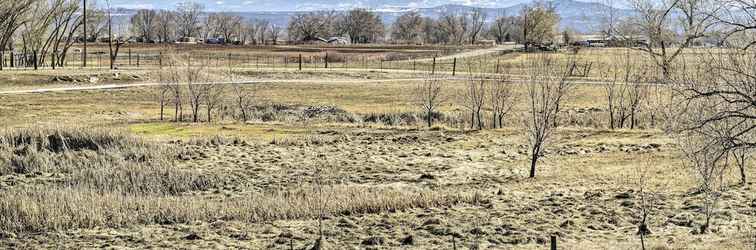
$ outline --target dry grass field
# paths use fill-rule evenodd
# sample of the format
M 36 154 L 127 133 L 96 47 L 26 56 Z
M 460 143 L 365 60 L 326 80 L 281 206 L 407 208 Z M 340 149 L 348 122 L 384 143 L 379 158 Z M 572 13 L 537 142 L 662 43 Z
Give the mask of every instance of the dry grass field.
M 558 126 L 538 165 L 538 177 L 528 178 L 530 159 L 527 137 L 522 127 L 526 118 L 528 82 L 511 82 L 517 101 L 503 123 L 505 128 L 470 130 L 469 114 L 458 99 L 467 89 L 468 75 L 449 76 L 448 64 L 439 67 L 446 101 L 438 107 L 439 117 L 432 128 L 425 127 L 420 107 L 412 100 L 416 86 L 428 79 L 428 72 L 410 70 L 407 59 L 397 61 L 396 71 L 375 69 L 336 69 L 322 70 L 283 70 L 238 66 L 229 74 L 223 66 L 204 68 L 208 81 L 251 81 L 244 85 L 218 84 L 225 99 L 219 101 L 212 121 L 191 122 L 187 103 L 183 122 L 173 122 L 173 104 L 165 105 L 165 120 L 160 120 L 159 91 L 163 85 L 127 85 L 160 82 L 162 72 L 155 67 L 126 67 L 117 71 L 72 68 L 34 71 L 0 71 L 0 213 L 0 248 L 21 249 L 80 248 L 277 249 L 547 249 L 552 235 L 557 237 L 560 249 L 640 249 L 638 230 L 642 207 L 648 209 L 646 245 L 649 249 L 756 249 L 756 186 L 752 181 L 740 186 L 735 168 L 725 175 L 729 188 L 722 193 L 709 232 L 701 233 L 703 195 L 697 192 L 696 176 L 685 164 L 677 139 L 655 125 L 655 118 L 641 111 L 636 129 L 611 129 L 606 121 L 605 68 L 625 52 L 612 49 L 593 49 L 579 52 L 577 60 L 594 63 L 591 73 L 573 78 L 577 83 L 562 104 Z M 491 69 L 499 62 L 515 79 L 526 79 L 528 55 L 514 52 L 459 59 L 460 66 L 472 61 Z M 233 98 L 236 86 L 253 94 L 247 121 L 239 121 Z M 118 88 L 27 93 L 1 93 L 7 91 L 98 86 L 117 83 Z M 367 53 L 422 53 L 440 48 L 388 48 L 352 48 L 348 50 L 375 50 Z M 300 53 L 270 49 L 243 53 Z M 747 173 L 752 180 L 756 169 L 749 166 Z M 561 52 L 557 57 L 568 59 L 570 54 Z

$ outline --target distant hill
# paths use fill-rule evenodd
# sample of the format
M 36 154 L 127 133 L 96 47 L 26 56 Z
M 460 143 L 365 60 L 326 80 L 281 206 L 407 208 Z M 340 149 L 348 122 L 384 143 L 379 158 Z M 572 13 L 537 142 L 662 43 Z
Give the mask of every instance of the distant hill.
M 600 20 L 599 12 L 607 8 L 607 6 L 600 3 L 571 0 L 555 0 L 549 2 L 555 6 L 557 11 L 561 18 L 560 24 L 561 28 L 570 28 L 579 32 L 593 32 L 595 28 L 599 26 Z M 427 8 L 415 9 L 424 16 L 436 18 L 447 12 L 458 13 L 468 13 L 477 8 L 463 5 L 451 5 L 444 5 L 432 8 Z M 487 14 L 488 22 L 493 22 L 496 17 L 504 15 L 509 16 L 513 16 L 518 15 L 527 4 L 520 4 L 504 8 L 480 8 Z M 405 11 L 414 11 L 412 10 L 406 10 L 394 12 L 383 12 L 381 13 L 387 23 L 391 23 Z M 617 9 L 620 15 L 630 15 L 632 11 L 625 9 Z
M 573 0 L 554 0 L 549 2 L 556 7 L 558 13 L 561 17 L 560 28 L 569 28 L 582 33 L 594 32 L 600 21 L 599 15 L 599 11 L 607 7 L 599 3 L 591 2 L 584 2 Z M 438 18 L 445 13 L 468 13 L 479 7 L 474 7 L 455 4 L 448 4 L 430 8 L 395 8 L 375 10 L 382 18 L 387 25 L 393 23 L 398 17 L 407 12 L 416 11 L 426 17 Z M 262 19 L 267 20 L 276 25 L 287 26 L 290 17 L 305 11 L 251 11 L 249 12 L 231 12 L 247 19 Z M 487 14 L 488 22 L 493 22 L 496 17 L 503 15 L 511 16 L 518 15 L 525 5 L 521 3 L 509 7 L 501 8 L 480 8 Z M 122 9 L 119 14 L 126 15 L 132 15 L 136 11 Z M 618 9 L 620 15 L 629 15 L 632 10 Z

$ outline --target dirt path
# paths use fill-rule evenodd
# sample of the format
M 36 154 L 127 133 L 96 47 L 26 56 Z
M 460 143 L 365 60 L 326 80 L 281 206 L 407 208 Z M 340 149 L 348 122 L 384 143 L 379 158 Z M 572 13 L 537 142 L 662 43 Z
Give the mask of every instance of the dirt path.
M 459 59 L 464 58 L 475 57 L 499 53 L 505 51 L 511 51 L 516 49 L 520 47 L 520 45 L 500 45 L 490 48 L 468 51 L 456 54 L 449 55 L 435 58 L 437 61 L 452 60 L 455 58 Z M 417 59 L 418 62 L 423 62 L 432 61 L 434 58 L 426 58 L 422 59 Z
M 356 80 L 351 80 L 347 79 L 343 80 L 331 79 L 299 79 L 293 80 L 271 79 L 265 79 L 241 81 L 229 82 L 211 82 L 195 83 L 199 85 L 214 84 L 249 84 L 272 83 L 302 83 L 315 82 L 338 83 L 376 83 L 397 82 L 420 81 L 424 81 L 426 78 L 404 78 L 402 79 L 394 79 Z M 118 84 L 104 84 L 93 86 L 67 87 L 31 89 L 27 90 L 0 91 L 0 95 L 27 94 L 57 92 L 77 91 L 96 90 L 103 90 L 122 89 L 140 87 L 158 86 L 162 83 L 152 82 L 148 82 L 146 83 Z M 186 83 L 181 83 L 181 85 L 186 85 Z

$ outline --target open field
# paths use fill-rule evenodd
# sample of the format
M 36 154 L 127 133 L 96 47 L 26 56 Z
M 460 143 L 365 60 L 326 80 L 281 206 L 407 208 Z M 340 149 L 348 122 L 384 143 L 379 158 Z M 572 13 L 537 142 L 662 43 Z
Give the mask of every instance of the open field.
M 652 200 L 646 223 L 650 231 L 644 242 L 649 249 L 752 249 L 756 244 L 756 186 L 752 181 L 738 186 L 739 174 L 733 167 L 724 175 L 729 187 L 722 193 L 708 233 L 702 233 L 704 195 L 697 191 L 697 180 L 680 153 L 680 139 L 666 134 L 648 112 L 639 113 L 636 129 L 610 129 L 607 121 L 606 76 L 600 73 L 624 50 L 594 49 L 578 53 L 582 60 L 595 62 L 593 73 L 573 78 L 578 81 L 560 108 L 559 127 L 542 154 L 537 178 L 528 178 L 530 161 L 528 141 L 522 127 L 526 119 L 529 82 L 509 82 L 517 101 L 499 129 L 470 130 L 469 113 L 459 99 L 468 89 L 468 75 L 451 78 L 447 59 L 437 67 L 447 100 L 439 108 L 435 126 L 425 127 L 422 114 L 413 96 L 417 85 L 428 79 L 428 72 L 408 68 L 412 60 L 396 60 L 392 71 L 371 66 L 366 69 L 340 70 L 338 61 L 331 70 L 278 70 L 245 63 L 226 73 L 222 63 L 203 69 L 207 82 L 260 81 L 244 85 L 214 84 L 225 99 L 219 102 L 212 121 L 191 122 L 188 103 L 181 122 L 174 122 L 173 105 L 165 105 L 165 118 L 161 121 L 158 91 L 165 86 L 145 84 L 160 81 L 162 74 L 154 67 L 125 67 L 117 71 L 70 68 L 55 70 L 0 72 L 0 91 L 138 84 L 130 87 L 0 95 L 0 209 L 0 247 L 25 249 L 54 248 L 182 248 L 311 249 L 321 236 L 323 249 L 491 249 L 546 249 L 551 236 L 558 237 L 560 249 L 639 249 L 638 223 L 643 219 L 639 210 Z M 457 61 L 460 66 L 471 60 L 492 69 L 499 62 L 513 78 L 526 80 L 530 55 L 516 52 L 499 55 L 479 54 Z M 253 94 L 246 121 L 240 121 L 233 99 L 236 87 Z M 245 53 L 301 53 L 267 48 Z M 371 49 L 384 54 L 400 48 L 347 48 L 353 50 Z M 639 189 L 640 172 L 649 173 L 643 190 Z M 425 51 L 439 48 L 401 48 L 405 51 Z M 756 174 L 756 168 L 748 167 L 748 177 Z M 570 56 L 566 53 L 553 55 L 564 60 Z

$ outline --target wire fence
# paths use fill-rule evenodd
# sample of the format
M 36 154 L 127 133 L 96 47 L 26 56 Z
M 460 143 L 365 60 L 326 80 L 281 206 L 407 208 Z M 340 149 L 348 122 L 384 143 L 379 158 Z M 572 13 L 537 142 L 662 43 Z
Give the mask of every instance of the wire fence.
M 344 69 L 387 70 L 397 70 L 414 71 L 435 73 L 441 71 L 455 73 L 461 69 L 467 71 L 461 60 L 447 57 L 443 60 L 435 58 L 406 56 L 398 58 L 386 58 L 369 55 L 333 53 L 270 54 L 230 53 L 195 51 L 168 54 L 161 51 L 136 52 L 130 49 L 120 52 L 114 61 L 113 68 L 121 69 L 145 68 L 150 69 L 166 67 L 170 64 L 169 60 L 173 60 L 175 65 L 194 65 L 215 68 L 270 69 L 284 69 L 299 70 L 322 69 L 336 70 Z M 77 51 L 62 54 L 56 53 L 39 54 L 8 51 L 1 51 L 0 56 L 0 70 L 31 70 L 69 68 L 90 69 L 96 69 L 111 68 L 109 52 L 96 52 L 88 53 L 85 66 L 82 53 Z M 487 71 L 498 71 L 498 64 L 495 70 L 491 69 Z

